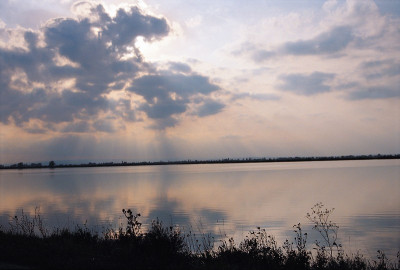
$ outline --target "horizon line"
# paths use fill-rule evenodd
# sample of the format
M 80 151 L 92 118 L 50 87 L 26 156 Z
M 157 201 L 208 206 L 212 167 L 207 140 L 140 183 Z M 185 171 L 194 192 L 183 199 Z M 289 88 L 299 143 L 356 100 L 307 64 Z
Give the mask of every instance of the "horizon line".
M 330 156 L 305 156 L 267 157 L 228 158 L 212 159 L 195 159 L 173 160 L 146 161 L 132 162 L 121 160 L 121 162 L 108 161 L 100 162 L 91 162 L 75 164 L 69 163 L 63 164 L 62 161 L 53 160 L 49 161 L 47 165 L 43 165 L 42 162 L 36 162 L 26 163 L 22 162 L 10 164 L 0 164 L 0 169 L 23 169 L 46 168 L 62 168 L 85 167 L 103 167 L 126 166 L 138 166 L 161 165 L 175 165 L 198 164 L 212 164 L 235 163 L 252 163 L 285 162 L 317 161 L 361 160 L 384 159 L 400 159 L 400 154 L 371 154 L 367 155 L 352 155 Z M 59 161 L 59 164 L 55 163 Z

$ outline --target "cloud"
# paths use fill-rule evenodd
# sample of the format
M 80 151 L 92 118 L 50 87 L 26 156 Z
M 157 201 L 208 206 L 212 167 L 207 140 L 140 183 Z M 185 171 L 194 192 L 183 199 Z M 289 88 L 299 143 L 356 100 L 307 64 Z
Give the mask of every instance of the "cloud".
M 62 132 L 66 132 L 67 133 L 71 132 L 76 133 L 84 133 L 90 131 L 90 126 L 87 122 L 83 121 L 77 121 L 79 122 L 71 123 L 67 124 L 62 130 Z
M 342 83 L 335 86 L 336 90 L 344 90 L 344 98 L 348 100 L 388 99 L 393 98 L 400 98 L 400 82 L 395 79 L 386 84 L 382 84 L 380 80 L 376 80 L 368 81 L 364 84 L 362 81 L 356 82 L 355 81 L 346 83 Z M 375 63 L 371 62 L 367 63 L 368 66 L 375 66 L 378 62 Z
M 46 89 L 35 89 L 28 93 L 7 89 L 2 89 L 0 94 L 1 100 L 0 113 L 1 117 L 0 120 L 7 125 L 11 120 L 20 126 L 29 121 L 35 119 L 54 124 L 68 122 L 72 122 L 76 119 L 86 120 L 96 118 L 102 112 L 104 113 L 114 109 L 110 101 L 105 98 L 100 96 L 92 98 L 89 94 L 80 92 L 74 92 L 70 90 L 65 90 L 60 93 L 44 90 Z
M 185 113 L 193 98 L 199 96 L 206 98 L 220 87 L 211 83 L 207 77 L 192 73 L 191 67 L 185 63 L 170 62 L 167 70 L 160 70 L 144 60 L 138 48 L 134 47 L 137 37 L 143 37 L 145 41 L 150 42 L 161 39 L 170 33 L 170 28 L 166 19 L 144 14 L 137 6 L 118 10 L 113 18 L 100 3 L 78 2 L 73 7 L 73 11 L 77 13 L 79 18 L 62 18 L 52 19 L 39 31 L 19 29 L 23 43 L 0 48 L 0 121 L 5 124 L 14 124 L 27 130 L 50 130 L 46 124 L 52 123 L 53 131 L 77 133 L 97 131 L 108 132 L 115 132 L 119 126 L 114 122 L 118 120 L 131 121 L 139 120 L 138 114 L 144 113 L 159 126 L 173 126 L 178 122 L 175 116 Z M 145 99 L 140 102 L 131 100 L 130 91 L 141 96 Z M 118 98 L 113 94 L 119 91 L 127 91 L 124 98 Z M 37 120 L 35 129 L 29 123 Z M 8 33 L 15 33 L 16 29 L 8 29 Z M 165 124 L 160 124 L 160 120 L 165 120 Z
M 400 62 L 396 62 L 392 60 L 378 60 L 374 61 L 369 61 L 362 63 L 361 67 L 363 71 L 365 78 L 370 79 L 379 79 L 385 77 L 392 77 L 400 75 Z
M 111 22 L 107 24 L 107 27 L 102 34 L 103 35 L 108 37 L 108 39 L 112 41 L 113 46 L 117 47 L 121 47 L 131 43 L 136 37 L 141 36 L 148 40 L 159 39 L 166 35 L 170 31 L 169 27 L 165 18 L 160 19 L 152 16 L 147 15 L 143 15 L 140 11 L 138 7 L 131 7 L 129 13 L 122 9 L 119 9 L 115 18 Z M 101 16 L 106 18 L 106 22 L 110 19 L 105 16 Z M 132 27 L 133 24 L 136 27 Z
M 257 63 L 260 63 L 275 57 L 290 55 L 302 56 L 313 55 L 327 55 L 334 56 L 345 49 L 352 41 L 356 39 L 353 33 L 352 27 L 348 26 L 336 26 L 310 39 L 285 42 L 286 43 L 281 44 L 274 49 L 264 49 L 261 45 L 257 45 L 247 42 L 243 44 L 240 49 L 233 52 L 233 55 L 240 55 L 244 54 L 249 56 L 251 60 Z
M 184 63 L 176 62 L 170 62 L 169 65 L 169 70 L 175 71 L 178 72 L 186 73 L 190 73 L 192 70 L 190 66 Z
M 309 75 L 299 74 L 294 74 L 282 75 L 279 77 L 283 82 L 283 84 L 277 85 L 279 89 L 292 92 L 301 95 L 308 96 L 331 91 L 331 87 L 325 83 L 335 77 L 335 74 L 318 72 L 314 72 Z
M 256 36 L 250 30 L 250 38 L 245 40 L 256 40 L 252 42 L 247 41 L 243 43 L 248 50 L 246 56 L 256 62 L 262 62 L 266 60 L 289 55 L 293 56 L 320 56 L 332 58 L 343 57 L 347 55 L 352 56 L 355 50 L 369 50 L 380 51 L 385 50 L 394 53 L 398 50 L 398 21 L 398 16 L 388 16 L 381 13 L 378 2 L 371 0 L 364 1 L 326 1 L 317 13 L 296 12 L 286 16 L 279 16 L 269 18 L 254 26 L 254 30 L 261 32 Z M 286 27 L 289 19 L 292 23 L 290 27 Z M 317 33 L 310 37 L 310 33 Z
M 197 94 L 206 95 L 220 89 L 217 85 L 210 83 L 209 78 L 201 75 L 193 74 L 188 75 L 169 73 L 163 74 L 145 75 L 133 81 L 132 85 L 129 90 L 143 96 L 148 102 L 152 103 L 155 98 L 168 98 L 169 95 L 176 94 L 181 98 L 185 99 Z
M 271 51 L 264 49 L 260 49 L 260 46 L 256 46 L 256 45 L 250 42 L 246 42 L 241 45 L 239 49 L 232 51 L 232 55 L 236 56 L 247 55 L 255 62 L 260 63 L 273 57 L 276 56 L 276 52 Z
M 379 67 L 383 65 L 392 62 L 389 60 L 372 60 L 374 61 L 369 61 L 363 62 L 361 66 L 366 69 L 371 68 Z
M 399 77 L 400 73 L 400 64 L 395 59 L 382 59 L 365 61 L 359 64 L 359 69 L 362 77 L 366 79 L 338 85 L 335 89 L 343 90 L 347 90 L 345 98 L 349 100 L 381 99 L 398 98 L 400 97 Z
M 346 83 L 341 83 L 335 86 L 335 89 L 341 90 L 345 89 L 349 89 L 357 87 L 359 87 L 359 83 L 355 82 L 344 82 Z
M 398 98 L 400 97 L 400 82 L 396 84 L 398 85 L 392 86 L 379 86 L 363 88 L 353 91 L 347 95 L 348 99 L 353 100 L 377 99 Z
M 333 54 L 339 52 L 346 48 L 348 45 L 354 38 L 351 27 L 347 26 L 341 26 L 332 28 L 328 31 L 321 34 L 312 39 L 306 40 L 301 40 L 293 42 L 288 42 L 282 45 L 280 49 L 283 54 L 298 55 L 310 55 Z
M 211 100 L 206 100 L 197 110 L 196 114 L 200 117 L 203 117 L 215 114 L 221 111 L 225 106 L 226 105 L 222 103 L 217 101 Z
M 158 74 L 146 75 L 134 80 L 128 90 L 143 97 L 147 101 L 140 106 L 140 110 L 144 111 L 151 119 L 157 119 L 161 127 L 174 126 L 177 122 L 171 118 L 187 111 L 190 104 L 198 103 L 198 100 L 205 101 L 208 95 L 220 89 L 218 86 L 210 82 L 209 78 L 196 74 L 187 74 L 173 73 L 169 71 Z M 210 114 L 214 114 L 218 112 L 215 103 L 208 101 L 207 104 L 214 104 L 214 108 L 210 108 Z M 202 109 L 201 114 L 205 113 Z M 161 123 L 164 119 L 165 123 Z
M 105 29 L 97 34 L 93 33 L 93 29 L 94 25 L 87 20 L 78 21 L 71 19 L 63 19 L 48 26 L 45 32 L 45 41 L 47 45 L 47 51 L 53 51 L 63 57 L 76 64 L 78 67 L 74 68 L 75 73 L 69 74 L 63 73 L 64 77 L 72 75 L 76 80 L 75 86 L 80 90 L 85 92 L 89 92 L 93 95 L 97 95 L 111 91 L 109 84 L 120 82 L 134 76 L 142 67 L 140 55 L 130 59 L 130 61 L 122 60 L 121 53 L 125 53 L 125 49 L 120 46 L 120 42 L 112 40 L 110 36 L 102 33 L 105 31 L 110 31 L 107 24 L 102 27 Z M 128 41 L 133 42 L 132 36 Z M 131 16 L 140 16 L 136 13 Z M 130 28 L 136 28 L 134 24 Z M 129 42 L 126 40 L 125 46 Z
M 29 28 L 36 28 L 38 27 L 49 19 L 59 16 L 60 10 L 60 6 L 67 8 L 64 4 L 65 1 L 55 1 L 51 0 L 47 1 L 43 0 L 42 1 L 12 0 L 2 0 L 0 3 L 0 16 L 8 26 L 16 27 L 19 26 Z
M 112 121 L 108 120 L 100 119 L 93 123 L 93 127 L 98 131 L 107 132 L 116 132 L 115 127 Z
M 276 54 L 277 53 L 266 50 L 260 49 L 259 50 L 255 50 L 252 54 L 252 60 L 256 62 L 262 62 L 271 58 L 276 55 Z
M 246 92 L 244 93 L 232 94 L 231 100 L 246 99 L 256 100 L 259 101 L 278 100 L 281 98 L 278 95 L 265 93 L 246 93 Z
M 187 108 L 185 102 L 178 101 L 168 97 L 169 98 L 161 99 L 156 99 L 156 101 L 152 104 L 147 103 L 143 104 L 140 108 L 145 112 L 146 112 L 147 116 L 154 119 L 159 119 L 168 118 L 175 114 L 180 114 L 186 111 Z
M 399 4 L 395 1 L 375 1 L 375 2 L 379 9 L 382 14 L 390 14 L 396 16 L 400 16 L 400 8 Z

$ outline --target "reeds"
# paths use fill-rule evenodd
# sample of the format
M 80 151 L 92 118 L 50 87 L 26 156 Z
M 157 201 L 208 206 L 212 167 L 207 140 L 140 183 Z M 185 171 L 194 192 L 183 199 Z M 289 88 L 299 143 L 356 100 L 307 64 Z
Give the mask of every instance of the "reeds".
M 197 235 L 190 230 L 186 232 L 178 226 L 166 226 L 158 219 L 154 220 L 147 231 L 143 230 L 139 219 L 141 214 L 135 214 L 130 210 L 122 210 L 127 222 L 125 227 L 121 225 L 118 229 L 107 228 L 101 234 L 88 229 L 86 225 L 78 226 L 73 230 L 64 228 L 56 228 L 51 231 L 45 228 L 38 207 L 33 218 L 21 211 L 21 215 L 12 217 L 8 229 L 0 228 L 0 262 L 16 264 L 41 269 L 226 269 L 303 269 L 307 270 L 328 269 L 376 270 L 387 269 L 398 269 L 400 263 L 389 260 L 382 251 L 378 251 L 376 260 L 367 259 L 358 253 L 349 255 L 344 253 L 343 249 L 336 243 L 338 226 L 327 219 L 331 211 L 322 210 L 322 205 L 317 204 L 313 209 L 317 215 L 315 226 L 317 231 L 322 230 L 326 237 L 326 243 L 318 243 L 315 253 L 307 249 L 308 234 L 303 232 L 301 224 L 293 225 L 295 236 L 293 241 L 286 240 L 281 246 L 267 230 L 259 227 L 255 231 L 250 231 L 240 243 L 236 244 L 233 238 L 225 238 L 217 245 L 216 241 L 210 234 L 202 233 Z

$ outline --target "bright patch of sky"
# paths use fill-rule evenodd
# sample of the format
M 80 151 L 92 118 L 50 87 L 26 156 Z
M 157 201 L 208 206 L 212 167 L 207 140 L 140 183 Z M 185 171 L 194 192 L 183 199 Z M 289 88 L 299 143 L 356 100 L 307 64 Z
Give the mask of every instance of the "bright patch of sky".
M 100 1 L 6 0 L 0 3 L 0 163 L 45 160 L 94 160 L 123 159 L 131 161 L 146 160 L 205 159 L 210 158 L 308 155 L 387 154 L 400 153 L 400 2 L 391 0 L 375 1 L 340 0 L 314 1 L 227 1 L 139 0 L 135 1 L 107 0 Z

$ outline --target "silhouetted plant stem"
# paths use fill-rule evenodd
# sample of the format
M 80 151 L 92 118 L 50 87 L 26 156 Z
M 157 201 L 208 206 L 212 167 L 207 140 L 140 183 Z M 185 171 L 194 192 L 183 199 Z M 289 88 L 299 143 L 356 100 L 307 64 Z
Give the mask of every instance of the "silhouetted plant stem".
M 326 246 L 329 248 L 330 256 L 332 259 L 333 255 L 334 247 L 336 247 L 338 252 L 342 245 L 337 244 L 338 232 L 339 227 L 333 222 L 329 219 L 335 208 L 330 209 L 324 208 L 324 206 L 321 202 L 316 204 L 311 208 L 312 212 L 311 213 L 307 213 L 306 217 L 314 224 L 313 229 L 319 232 L 325 242 L 321 245 L 317 240 L 316 243 L 317 247 L 321 248 L 320 251 L 324 251 Z

